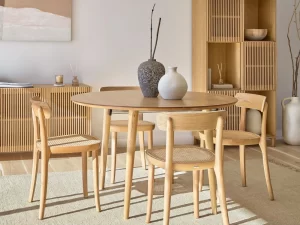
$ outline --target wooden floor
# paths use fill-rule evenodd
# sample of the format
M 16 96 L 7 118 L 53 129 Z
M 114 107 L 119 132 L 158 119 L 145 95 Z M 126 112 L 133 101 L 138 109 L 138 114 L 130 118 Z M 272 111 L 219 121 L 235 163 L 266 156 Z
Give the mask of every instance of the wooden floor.
M 31 174 L 32 162 L 32 153 L 21 153 L 16 154 L 0 154 L 0 175 L 5 176 L 10 175 Z M 277 141 L 276 147 L 269 147 L 268 149 L 269 157 L 271 161 L 291 168 L 300 171 L 300 146 L 290 146 L 286 145 L 281 141 Z M 69 155 L 65 155 L 67 156 L 56 158 L 51 158 L 49 164 L 50 164 L 49 169 L 50 172 L 61 172 L 81 170 L 81 158 L 77 155 L 73 156 Z M 231 160 L 238 161 L 239 159 L 239 153 L 237 148 L 231 147 L 227 147 L 225 150 L 225 161 Z M 247 147 L 246 155 L 247 159 L 248 160 L 261 158 L 261 154 L 260 150 L 258 146 Z M 125 148 L 119 148 L 118 151 L 117 164 L 117 168 L 125 168 L 125 161 L 126 157 Z M 136 151 L 135 166 L 141 166 L 140 155 L 139 151 Z M 89 169 L 93 169 L 90 161 L 89 163 Z M 108 160 L 108 167 L 110 167 L 110 157 Z

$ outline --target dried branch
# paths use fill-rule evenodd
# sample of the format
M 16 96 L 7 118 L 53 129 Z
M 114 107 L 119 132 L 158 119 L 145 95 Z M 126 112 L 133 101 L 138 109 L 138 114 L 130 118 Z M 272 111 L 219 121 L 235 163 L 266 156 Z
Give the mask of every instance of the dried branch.
M 161 22 L 161 18 L 159 18 L 159 22 L 157 32 L 156 41 L 154 50 L 152 58 L 153 60 L 154 58 L 157 46 L 159 34 Z
M 152 49 L 153 49 L 152 45 L 153 43 L 152 36 L 153 24 L 152 26 L 153 22 L 152 24 L 153 19 L 153 15 L 155 8 L 156 4 L 154 4 L 151 14 L 151 30 L 150 28 L 151 32 L 151 36 L 150 43 L 151 41 L 150 46 L 150 59 L 152 59 Z
M 298 79 L 299 71 L 300 55 L 300 51 L 298 55 L 294 60 L 294 59 L 291 41 L 290 36 L 290 31 L 293 20 L 294 20 L 296 28 L 298 38 L 300 41 L 300 31 L 298 17 L 299 14 L 297 12 L 298 9 L 300 4 L 300 0 L 295 0 L 294 8 L 292 16 L 289 23 L 288 28 L 287 36 L 289 49 L 292 63 L 293 75 L 293 85 L 292 96 L 295 97 L 297 96 L 298 92 Z

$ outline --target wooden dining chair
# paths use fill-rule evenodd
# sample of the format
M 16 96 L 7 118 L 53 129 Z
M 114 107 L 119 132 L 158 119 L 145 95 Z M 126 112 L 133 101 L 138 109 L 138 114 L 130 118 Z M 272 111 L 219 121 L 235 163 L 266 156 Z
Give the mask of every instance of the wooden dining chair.
M 53 137 L 48 137 L 46 123 L 46 119 L 51 118 L 51 109 L 46 102 L 40 101 L 39 97 L 33 97 L 31 100 L 34 131 L 34 146 L 33 159 L 32 176 L 29 197 L 29 202 L 32 202 L 35 190 L 38 167 L 40 155 L 41 153 L 41 183 L 40 200 L 39 219 L 44 219 L 44 214 L 46 201 L 48 178 L 48 165 L 51 154 L 59 154 L 82 153 L 82 169 L 83 191 L 84 198 L 88 198 L 87 177 L 87 156 L 88 152 L 92 152 L 93 162 L 94 195 L 95 195 L 96 210 L 100 212 L 99 186 L 98 159 L 98 155 L 100 147 L 100 140 L 88 135 L 76 135 Z
M 148 198 L 146 222 L 149 223 L 151 218 L 154 182 L 154 166 L 160 167 L 165 169 L 164 204 L 164 211 L 163 224 L 168 225 L 169 223 L 171 197 L 173 174 L 174 171 L 193 171 L 193 184 L 194 206 L 194 214 L 195 218 L 199 218 L 199 170 L 208 169 L 211 176 L 209 178 L 211 194 L 212 213 L 217 214 L 216 192 L 215 175 L 216 175 L 220 198 L 220 202 L 222 213 L 223 224 L 227 225 L 229 223 L 225 192 L 223 172 L 223 153 L 222 138 L 224 118 L 226 115 L 226 111 L 220 111 L 216 112 L 190 113 L 162 113 L 157 116 L 157 125 L 159 129 L 167 132 L 166 144 L 166 148 L 159 148 L 146 151 L 146 155 L 149 163 L 148 192 Z M 174 146 L 174 131 L 214 130 L 213 129 L 217 130 L 215 153 L 211 150 L 195 146 Z
M 128 132 L 128 120 L 112 120 L 111 123 L 110 127 L 111 137 L 111 183 L 113 184 L 115 183 L 116 165 L 116 160 L 117 152 L 116 154 L 118 132 Z M 155 124 L 151 122 L 145 121 L 143 119 L 143 115 L 141 112 L 139 115 L 139 119 L 137 129 L 139 136 L 140 153 L 141 155 L 142 166 L 146 169 L 145 147 L 144 142 L 144 132 L 148 132 L 148 149 L 152 149 L 153 145 L 153 131 L 155 128 Z M 140 90 L 140 88 L 139 87 L 131 86 L 110 86 L 108 87 L 103 87 L 99 90 L 102 91 L 107 91 L 136 90 Z M 129 113 L 126 111 L 120 111 L 112 110 L 113 114 L 120 114 Z
M 239 93 L 235 96 L 238 100 L 236 106 L 241 108 L 241 112 L 240 127 L 239 131 L 228 130 L 224 130 L 223 139 L 223 146 L 239 146 L 240 156 L 240 169 L 242 180 L 242 186 L 246 188 L 246 169 L 245 150 L 245 146 L 252 145 L 259 145 L 261 149 L 262 153 L 264 171 L 268 192 L 270 200 L 274 200 L 274 196 L 272 187 L 271 182 L 269 166 L 268 159 L 266 137 L 266 129 L 267 117 L 268 105 L 266 101 L 266 97 L 261 95 L 252 94 L 244 93 Z M 259 110 L 262 114 L 261 135 L 245 131 L 246 129 L 246 117 L 247 109 L 252 109 Z M 200 132 L 201 145 L 205 145 L 204 132 Z M 203 180 L 204 179 L 200 179 L 200 190 L 202 186 Z M 214 133 L 214 141 L 216 144 L 216 133 Z M 203 178 L 203 171 L 201 171 L 199 176 Z

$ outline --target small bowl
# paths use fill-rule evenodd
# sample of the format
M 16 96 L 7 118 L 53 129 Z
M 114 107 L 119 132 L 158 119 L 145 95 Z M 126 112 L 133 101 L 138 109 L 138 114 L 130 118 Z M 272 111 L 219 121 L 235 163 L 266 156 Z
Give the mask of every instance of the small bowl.
M 268 34 L 268 30 L 266 29 L 245 29 L 245 39 L 252 41 L 261 41 L 266 38 L 267 34 Z

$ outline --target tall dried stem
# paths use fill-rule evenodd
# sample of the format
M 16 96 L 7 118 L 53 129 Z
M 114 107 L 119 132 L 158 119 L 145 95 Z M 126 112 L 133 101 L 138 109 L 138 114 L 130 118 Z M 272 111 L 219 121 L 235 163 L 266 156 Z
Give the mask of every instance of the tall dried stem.
M 300 33 L 299 18 L 300 20 L 298 9 L 300 5 L 300 0 L 295 0 L 293 13 L 289 23 L 287 36 L 290 54 L 292 63 L 293 75 L 293 84 L 292 95 L 293 97 L 297 97 L 298 93 L 298 77 L 299 73 L 300 57 L 300 50 L 299 52 L 297 56 L 297 57 L 294 58 L 292 47 L 291 39 L 290 38 L 290 34 L 291 26 L 294 20 L 298 39 L 300 40 Z

